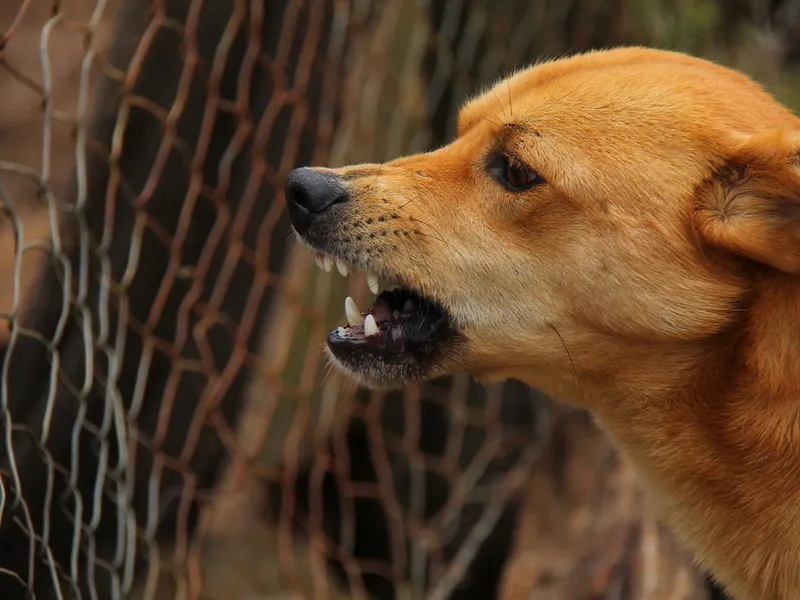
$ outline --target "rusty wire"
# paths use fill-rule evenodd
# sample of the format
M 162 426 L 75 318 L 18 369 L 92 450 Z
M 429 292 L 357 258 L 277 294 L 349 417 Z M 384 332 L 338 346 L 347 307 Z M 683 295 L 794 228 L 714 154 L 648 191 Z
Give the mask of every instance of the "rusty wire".
M 476 556 L 521 499 L 557 425 L 549 401 L 515 382 L 481 388 L 465 375 L 388 394 L 360 390 L 327 369 L 321 350 L 327 332 L 341 321 L 344 295 L 364 300 L 366 284 L 313 269 L 308 256 L 293 247 L 283 209 L 282 178 L 296 165 L 379 161 L 440 145 L 453 136 L 456 110 L 466 98 L 496 78 L 544 55 L 637 39 L 638 22 L 620 25 L 625 2 L 490 0 L 87 0 L 22 2 L 0 8 L 0 116 L 0 244 L 8 244 L 0 314 L 6 325 L 0 399 L 0 591 L 3 598 L 287 598 L 391 597 L 448 599 L 469 583 Z M 360 517 L 368 501 L 385 515 L 385 556 L 364 556 Z M 335 483 L 337 526 L 332 524 L 329 489 Z M 366 454 L 373 474 L 361 473 Z M 394 597 L 374 591 L 388 584 Z
M 526 452 L 481 488 L 478 483 L 506 440 L 498 433 L 477 450 L 472 466 L 459 464 L 465 427 L 486 428 L 486 410 L 468 412 L 463 384 L 451 392 L 453 425 L 460 430 L 443 457 L 426 456 L 418 447 L 420 390 L 404 393 L 406 434 L 398 438 L 385 431 L 383 395 L 364 405 L 337 375 L 325 376 L 319 341 L 336 320 L 342 283 L 328 275 L 309 272 L 307 258 L 290 252 L 277 271 L 270 262 L 271 237 L 287 237 L 279 206 L 282 176 L 297 164 L 351 161 L 360 151 L 378 160 L 428 146 L 420 63 L 433 38 L 423 1 L 406 16 L 406 6 L 396 1 L 378 9 L 369 2 L 309 3 L 287 0 L 274 41 L 259 39 L 274 17 L 268 3 L 232 1 L 209 49 L 205 3 L 122 3 L 99 1 L 72 9 L 58 3 L 45 7 L 22 3 L 2 37 L 6 87 L 23 86 L 41 103 L 30 121 L 41 129 L 40 158 L 3 155 L 0 170 L 31 181 L 32 193 L 0 191 L 16 249 L 2 390 L 6 456 L 0 528 L 20 528 L 27 560 L 2 570 L 28 592 L 47 597 L 163 597 L 165 573 L 175 597 L 198 597 L 209 574 L 202 553 L 214 540 L 213 510 L 247 481 L 269 478 L 279 485 L 284 505 L 277 524 L 261 532 L 274 540 L 284 587 L 312 597 L 327 597 L 336 586 L 327 571 L 325 554 L 343 561 L 354 597 L 366 595 L 360 573 L 379 573 L 418 596 L 424 589 L 443 599 L 459 583 L 474 555 L 521 484 L 536 453 L 532 430 L 517 436 Z M 293 530 L 294 479 L 310 456 L 312 488 L 332 469 L 341 481 L 343 529 L 339 543 L 326 541 L 319 496 L 312 496 L 305 537 Z M 354 559 L 354 498 L 380 499 L 390 517 L 393 563 Z M 41 411 L 23 412 L 15 399 L 13 357 L 25 355 L 20 338 L 36 339 L 44 348 L 48 374 Z M 40 252 L 27 270 L 51 268 L 61 294 L 53 327 L 42 328 L 23 278 L 23 256 Z M 347 423 L 361 418 L 371 432 L 377 481 L 348 483 Z M 189 466 L 208 427 L 216 430 L 228 476 L 215 486 L 202 485 Z M 460 507 L 470 501 L 489 507 L 451 558 L 445 561 L 437 537 L 460 520 Z M 424 515 L 424 473 L 433 469 L 454 482 L 453 495 L 435 518 Z M 177 167 L 186 170 L 186 186 L 169 224 L 160 215 L 158 192 Z M 239 428 L 219 411 L 241 374 L 250 377 L 246 417 Z M 159 37 L 180 38 L 180 76 L 158 88 L 145 80 L 163 75 L 154 61 L 175 61 Z M 233 123 L 211 183 L 203 178 L 217 123 L 224 113 Z M 213 215 L 213 224 L 188 266 L 185 248 L 200 204 Z M 226 314 L 226 296 L 236 269 L 251 269 L 236 316 Z M 187 414 L 178 415 L 180 381 L 188 372 L 205 379 Z M 72 80 L 56 79 L 54 62 L 64 36 L 73 36 Z M 394 479 L 399 452 L 408 457 L 410 506 L 400 503 Z M 309 116 L 308 97 L 317 94 L 313 150 L 303 158 L 296 156 Z M 131 306 L 141 272 L 160 268 L 147 305 Z M 158 354 L 172 362 L 158 398 L 147 385 Z M 155 120 L 162 135 L 148 143 L 131 141 L 138 133 L 131 121 Z M 234 97 L 225 97 L 221 82 L 230 72 L 229 57 L 240 43 Z M 188 110 L 202 111 L 194 140 L 182 139 L 181 120 Z M 148 152 L 145 176 L 127 172 L 125 152 Z M 67 403 L 71 442 L 54 441 L 60 405 Z M 249 230 L 266 180 L 276 201 Z M 228 356 L 219 357 L 210 336 L 216 327 L 232 339 Z M 31 484 L 27 471 L 34 446 L 47 475 Z M 404 91 L 401 100 L 382 116 L 385 85 Z M 81 470 L 86 435 L 92 437 L 91 482 Z M 177 419 L 186 430 L 179 448 L 165 449 Z M 24 67 L 33 44 L 38 26 L 38 70 Z M 46 234 L 30 240 L 26 232 L 30 222 L 45 222 Z M 278 161 L 263 152 L 276 135 L 282 138 Z M 144 252 L 159 245 L 160 265 L 145 263 Z M 254 71 L 267 73 L 273 89 L 252 89 L 260 82 Z M 309 562 L 310 580 L 296 576 L 298 559 Z M 177 308 L 167 315 L 174 288 L 184 282 Z M 201 71 L 206 90 L 199 104 L 193 87 Z M 375 135 L 374 124 L 385 117 L 390 124 L 388 135 Z M 65 374 L 73 355 L 77 351 L 84 368 Z M 186 522 L 197 505 L 204 512 L 196 528 Z M 163 503 L 176 505 L 165 534 Z M 264 318 L 268 323 L 258 344 L 249 339 Z M 405 26 L 411 38 L 384 45 Z M 58 137 L 55 124 L 68 123 L 72 135 Z M 397 75 L 382 67 L 387 59 L 401 65 Z M 143 476 L 148 499 L 135 498 Z M 131 355 L 131 337 L 141 340 L 137 355 Z M 180 481 L 162 482 L 168 471 L 179 474 Z M 251 166 L 233 173 L 243 155 Z M 116 11 L 127 11 L 127 19 L 114 24 Z M 388 57 L 406 43 L 405 57 Z M 265 317 L 267 289 L 275 296 Z M 337 459 L 327 453 L 330 443 L 339 450 Z M 168 320 L 169 338 L 157 333 Z M 143 453 L 150 472 L 140 474 Z M 293 73 L 280 72 L 294 59 Z M 237 203 L 227 199 L 237 185 Z M 443 23 L 444 36 L 454 23 Z

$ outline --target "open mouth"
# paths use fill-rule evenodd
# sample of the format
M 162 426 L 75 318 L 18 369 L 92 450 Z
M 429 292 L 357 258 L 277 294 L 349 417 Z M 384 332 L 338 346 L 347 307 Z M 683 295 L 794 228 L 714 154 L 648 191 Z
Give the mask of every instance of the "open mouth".
M 345 301 L 346 323 L 329 333 L 327 344 L 332 356 L 346 370 L 375 384 L 384 385 L 421 379 L 427 376 L 455 334 L 450 316 L 442 306 L 415 290 L 389 282 L 384 284 L 373 274 L 367 272 L 367 282 L 370 289 L 376 296 L 371 305 L 363 313 L 350 296 Z M 334 264 L 344 277 L 355 269 L 341 260 L 316 252 L 317 265 L 329 272 Z

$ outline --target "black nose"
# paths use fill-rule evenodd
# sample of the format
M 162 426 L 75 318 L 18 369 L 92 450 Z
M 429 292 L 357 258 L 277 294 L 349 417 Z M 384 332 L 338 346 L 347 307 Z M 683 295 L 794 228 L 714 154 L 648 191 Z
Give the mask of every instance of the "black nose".
M 291 221 L 296 230 L 301 234 L 307 231 L 315 217 L 321 214 L 335 204 L 348 201 L 348 195 L 347 190 L 338 176 L 333 173 L 304 167 L 292 170 L 287 177 L 285 187 L 287 210 Z

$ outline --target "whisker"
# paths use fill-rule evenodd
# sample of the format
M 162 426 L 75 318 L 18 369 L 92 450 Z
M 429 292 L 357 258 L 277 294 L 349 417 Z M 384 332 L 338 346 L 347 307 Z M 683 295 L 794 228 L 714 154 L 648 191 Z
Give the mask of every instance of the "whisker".
M 429 228 L 433 232 L 437 233 L 438 237 L 432 235 L 426 234 L 420 231 L 416 233 L 423 235 L 429 235 L 429 237 L 434 237 L 434 239 L 437 239 L 443 243 L 446 243 L 444 239 L 439 235 L 437 231 L 422 220 L 415 217 L 410 217 L 410 220 L 421 224 Z
M 327 383 L 329 379 L 335 368 L 335 364 L 329 360 L 327 363 L 322 379 L 321 384 Z
M 492 93 L 501 109 L 504 121 L 505 120 L 506 120 L 505 110 L 497 94 L 495 89 L 493 87 L 492 92 Z
M 325 367 L 322 378 L 321 384 L 325 384 L 335 370 L 335 365 L 334 361 L 327 356 L 325 352 L 325 345 L 324 342 L 321 346 L 321 351 L 323 359 L 326 361 Z
M 493 125 L 499 129 L 502 129 L 503 125 L 499 122 L 488 117 L 484 115 L 483 119 L 489 122 Z
M 435 239 L 444 243 L 446 243 L 444 239 L 440 236 L 437 236 L 430 234 L 425 233 L 420 231 L 416 234 L 426 237 L 430 237 L 433 239 Z
M 377 186 L 377 181 L 382 171 L 384 164 L 385 163 L 381 162 L 375 176 L 375 178 L 373 182 L 373 185 Z
M 410 220 L 421 224 L 426 227 L 436 235 L 429 234 L 419 230 L 416 234 L 429 237 L 436 239 L 446 245 L 447 243 L 435 228 L 432 227 L 422 220 L 416 217 L 409 217 Z M 468 258 L 467 254 L 459 249 L 457 245 L 451 245 L 450 250 L 455 252 L 466 259 Z M 422 262 L 427 268 L 427 263 L 424 259 Z
M 402 210 L 404 208 L 414 200 L 416 199 L 414 198 L 410 198 L 410 199 L 400 206 L 398 210 Z
M 585 403 L 585 395 L 583 389 L 581 380 L 578 373 L 570 351 L 565 342 L 565 341 L 554 325 L 549 324 L 558 337 L 567 354 L 569 360 L 573 371 L 578 388 L 582 403 L 586 404 Z
M 419 323 L 417 331 L 418 333 L 422 325 L 425 321 L 428 318 L 430 309 L 430 305 L 426 304 L 424 313 L 423 318 Z

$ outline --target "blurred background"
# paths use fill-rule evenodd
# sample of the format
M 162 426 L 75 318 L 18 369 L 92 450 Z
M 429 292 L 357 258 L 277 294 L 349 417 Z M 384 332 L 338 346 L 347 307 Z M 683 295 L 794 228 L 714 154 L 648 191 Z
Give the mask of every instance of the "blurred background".
M 306 252 L 296 252 L 283 209 L 283 177 L 295 166 L 380 161 L 442 145 L 453 137 L 457 110 L 466 99 L 518 67 L 568 53 L 623 44 L 640 44 L 685 51 L 742 69 L 795 110 L 800 107 L 800 0 L 206 0 L 5 0 L 0 6 L 0 424 L 0 598 L 165 598 L 274 600 L 287 598 L 576 599 L 722 599 L 657 520 L 637 474 L 584 415 L 514 381 L 483 387 L 462 375 L 391 393 L 368 393 L 330 372 L 320 350 L 328 331 L 342 322 L 344 296 L 365 302 L 366 282 L 318 270 Z

